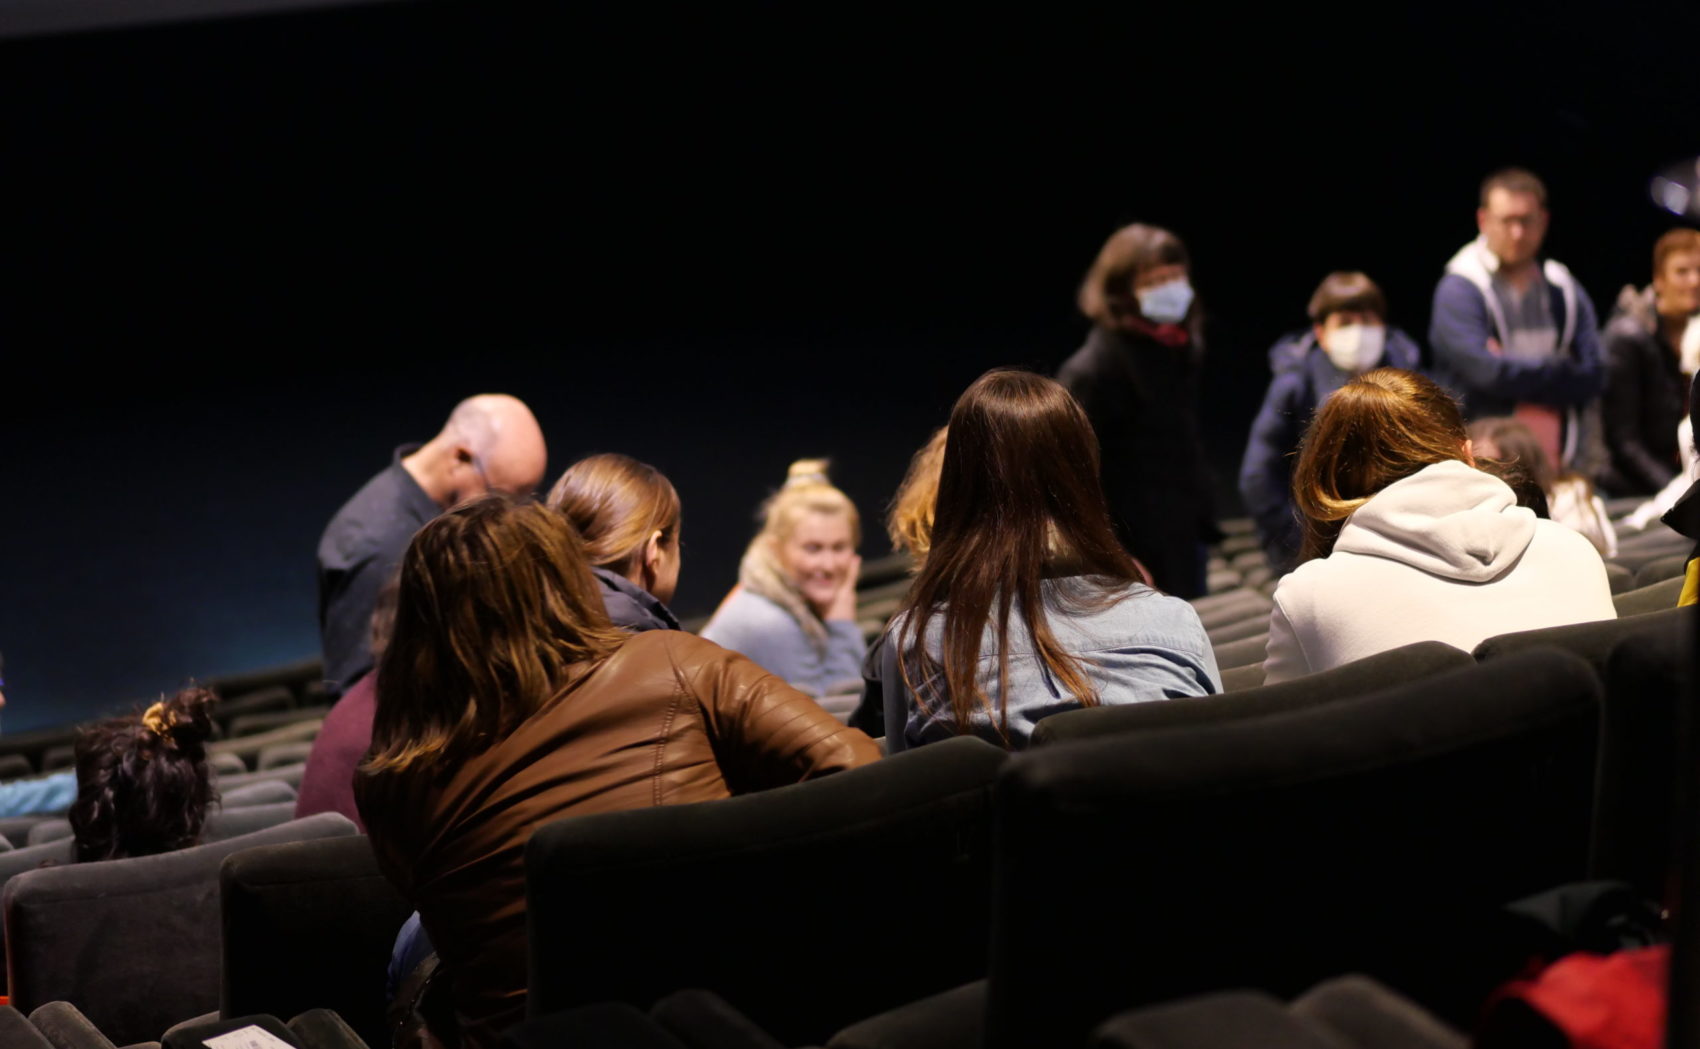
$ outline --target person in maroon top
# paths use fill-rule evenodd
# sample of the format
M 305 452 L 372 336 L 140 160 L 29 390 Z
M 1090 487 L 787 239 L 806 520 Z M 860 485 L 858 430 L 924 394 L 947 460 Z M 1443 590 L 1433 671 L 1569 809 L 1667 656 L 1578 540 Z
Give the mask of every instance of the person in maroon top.
M 354 799 L 353 784 L 355 770 L 370 747 L 376 706 L 376 674 L 365 674 L 331 708 L 310 751 L 298 791 L 295 815 L 297 819 L 323 812 L 337 812 L 351 819 L 364 833 L 365 828 Z M 380 661 L 394 626 L 398 582 L 393 575 L 379 592 L 370 627 L 370 644 L 373 662 Z

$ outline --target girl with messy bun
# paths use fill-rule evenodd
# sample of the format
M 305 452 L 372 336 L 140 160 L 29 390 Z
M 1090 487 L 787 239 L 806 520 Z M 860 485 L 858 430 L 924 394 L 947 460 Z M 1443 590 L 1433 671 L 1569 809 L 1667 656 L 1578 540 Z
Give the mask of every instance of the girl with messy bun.
M 855 619 L 855 590 L 860 567 L 860 525 L 856 507 L 827 477 L 828 460 L 806 459 L 791 463 L 785 485 L 761 506 L 762 528 L 748 547 L 740 566 L 739 582 L 703 630 L 700 636 L 747 656 L 774 675 L 815 696 L 861 690 L 861 663 L 867 647 Z
M 213 729 L 209 708 L 218 698 L 207 689 L 190 688 L 154 703 L 141 712 L 96 723 L 81 729 L 74 747 L 78 795 L 69 812 L 79 862 L 165 853 L 199 844 L 209 807 L 218 800 L 207 766 L 205 744 Z

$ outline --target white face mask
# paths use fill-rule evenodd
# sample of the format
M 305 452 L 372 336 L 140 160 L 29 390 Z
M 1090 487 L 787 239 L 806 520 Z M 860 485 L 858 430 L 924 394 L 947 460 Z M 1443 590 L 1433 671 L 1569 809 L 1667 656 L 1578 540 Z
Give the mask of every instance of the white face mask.
M 1135 291 L 1141 312 L 1147 320 L 1159 324 L 1177 324 L 1186 317 L 1194 296 L 1193 290 L 1185 277 Z
M 1325 332 L 1322 346 L 1332 364 L 1340 370 L 1354 374 L 1373 369 L 1380 361 L 1384 352 L 1386 328 L 1382 325 L 1351 324 Z

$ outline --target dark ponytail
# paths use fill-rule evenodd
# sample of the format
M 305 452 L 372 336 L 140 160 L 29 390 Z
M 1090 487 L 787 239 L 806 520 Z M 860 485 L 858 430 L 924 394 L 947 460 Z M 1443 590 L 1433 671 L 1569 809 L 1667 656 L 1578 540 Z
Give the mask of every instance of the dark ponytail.
M 207 765 L 205 744 L 214 729 L 209 710 L 218 697 L 206 689 L 189 688 L 131 715 L 95 723 L 80 730 L 74 747 L 79 796 L 69 812 L 79 862 L 163 853 L 199 844 L 209 807 L 218 800 Z

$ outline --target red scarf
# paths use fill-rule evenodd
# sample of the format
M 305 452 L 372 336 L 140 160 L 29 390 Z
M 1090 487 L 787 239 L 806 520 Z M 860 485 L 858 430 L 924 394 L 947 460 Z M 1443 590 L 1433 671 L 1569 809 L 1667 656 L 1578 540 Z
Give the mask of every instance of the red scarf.
M 1188 344 L 1191 338 L 1190 332 L 1182 325 L 1170 323 L 1154 324 L 1142 316 L 1134 314 L 1123 314 L 1118 319 L 1119 326 L 1124 330 L 1147 337 L 1169 348 L 1179 348 Z

